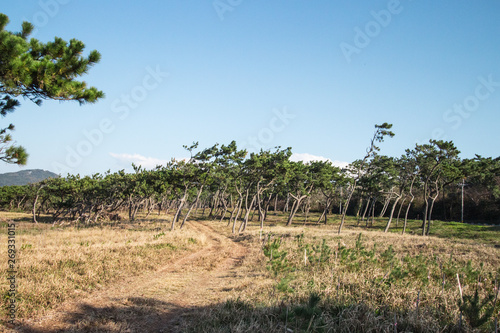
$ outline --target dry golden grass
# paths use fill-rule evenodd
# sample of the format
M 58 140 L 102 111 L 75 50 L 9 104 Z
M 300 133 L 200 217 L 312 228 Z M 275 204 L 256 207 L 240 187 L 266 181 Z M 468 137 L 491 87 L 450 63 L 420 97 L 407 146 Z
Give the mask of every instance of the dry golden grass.
M 72 226 L 54 227 L 50 225 L 16 222 L 17 276 L 18 309 L 17 318 L 24 318 L 40 314 L 46 310 L 54 307 L 69 298 L 79 297 L 104 287 L 111 282 L 124 277 L 138 275 L 146 271 L 155 270 L 169 262 L 173 257 L 197 249 L 206 242 L 205 235 L 186 229 L 169 232 L 165 221 L 158 220 L 150 223 L 142 222 L 134 224 L 125 223 L 115 227 L 110 226 L 86 228 L 79 228 Z M 25 214 L 2 213 L 1 217 L 3 221 L 26 218 Z M 4 269 L 0 274 L 2 290 L 7 290 L 7 273 Z M 7 245 L 0 247 L 0 257 L 7 261 Z M 5 222 L 0 244 L 7 244 Z M 2 297 L 2 311 L 5 311 L 7 297 Z
M 229 301 L 214 307 L 203 309 L 201 316 L 183 327 L 188 332 L 283 332 L 286 326 L 295 332 L 306 331 L 341 332 L 392 331 L 396 322 L 398 331 L 431 332 L 458 330 L 461 325 L 463 331 L 476 331 L 468 324 L 466 314 L 462 313 L 462 324 L 460 324 L 460 312 L 458 304 L 460 296 L 456 274 L 460 277 L 463 296 L 471 296 L 477 288 L 481 298 L 498 294 L 498 283 L 500 279 L 500 250 L 490 245 L 478 244 L 472 240 L 460 240 L 395 234 L 346 228 L 341 235 L 337 235 L 337 228 L 330 226 L 302 226 L 284 227 L 277 223 L 261 231 L 257 225 L 250 225 L 245 234 L 247 245 L 260 251 L 255 253 L 252 265 L 253 273 L 257 273 L 248 288 L 243 289 Z M 272 270 L 269 251 L 264 257 L 263 245 L 268 244 L 269 234 L 271 243 L 275 240 L 281 244 L 275 251 L 286 252 L 283 270 Z M 493 325 L 493 318 L 500 315 L 500 298 L 496 303 L 496 312 L 479 331 L 488 331 Z M 320 256 L 323 239 L 331 252 L 322 263 L 315 262 Z M 308 307 L 308 303 L 313 295 L 318 295 L 320 300 L 317 305 Z M 230 229 L 221 224 L 216 224 L 219 232 L 229 234 Z M 301 246 L 297 240 L 303 234 Z M 305 248 L 308 258 L 304 260 Z
M 303 225 L 298 223 L 291 227 L 283 227 L 284 216 L 271 216 L 262 232 L 257 224 L 251 223 L 243 235 L 233 235 L 226 222 L 204 221 L 195 228 L 171 232 L 164 216 L 141 217 L 133 224 L 126 222 L 101 227 L 81 228 L 29 223 L 28 215 L 4 214 L 3 218 L 19 221 L 16 241 L 19 262 L 18 291 L 21 295 L 18 316 L 22 318 L 38 315 L 68 299 L 83 296 L 93 291 L 107 289 L 111 282 L 150 271 L 148 283 L 130 286 L 124 305 L 119 297 L 111 304 L 94 304 L 87 319 L 80 322 L 81 332 L 91 331 L 94 310 L 102 309 L 110 315 L 99 319 L 110 332 L 131 330 L 152 319 L 159 327 L 174 316 L 178 318 L 178 332 L 284 332 L 286 328 L 296 332 L 306 331 L 337 332 L 394 332 L 395 322 L 398 331 L 427 332 L 453 332 L 459 330 L 460 312 L 458 304 L 460 297 L 456 275 L 460 278 L 464 298 L 477 289 L 482 299 L 488 295 L 500 297 L 497 286 L 500 279 L 500 250 L 489 243 L 483 244 L 473 239 L 425 237 L 364 230 L 348 224 L 341 235 L 337 235 L 337 225 Z M 465 313 L 461 331 L 474 332 Z M 175 262 L 163 275 L 155 274 L 156 269 Z M 175 261 L 181 254 L 199 249 L 203 246 L 204 250 Z M 500 316 L 500 299 L 498 299 L 493 317 Z M 491 320 L 478 331 L 488 331 L 492 326 Z M 0 256 L 7 258 L 6 247 L 0 249 Z M 241 263 L 235 263 L 233 256 L 242 257 Z M 275 253 L 269 251 L 275 240 Z M 2 271 L 2 289 L 6 284 Z M 142 321 L 129 316 L 145 317 Z M 2 245 L 6 236 L 2 232 Z

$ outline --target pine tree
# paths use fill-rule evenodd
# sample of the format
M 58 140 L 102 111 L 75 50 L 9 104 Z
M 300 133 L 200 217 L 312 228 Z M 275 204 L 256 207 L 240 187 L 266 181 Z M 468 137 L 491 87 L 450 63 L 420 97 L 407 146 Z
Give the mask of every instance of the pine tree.
M 4 117 L 20 106 L 19 97 L 30 100 L 40 106 L 43 100 L 78 101 L 81 105 L 87 103 L 94 103 L 104 97 L 104 93 L 93 87 L 87 87 L 86 82 L 76 80 L 80 76 L 86 74 L 93 65 L 99 62 L 101 56 L 95 49 L 86 57 L 82 55 L 85 46 L 82 42 L 72 38 L 69 43 L 60 38 L 55 37 L 53 42 L 43 43 L 29 36 L 35 26 L 28 22 L 23 22 L 21 32 L 12 32 L 4 30 L 10 19 L 0 12 L 0 115 Z M 23 147 L 14 145 L 10 133 L 15 127 L 11 124 L 4 128 L 0 128 L 0 160 L 10 163 L 22 165 L 26 164 L 28 155 Z

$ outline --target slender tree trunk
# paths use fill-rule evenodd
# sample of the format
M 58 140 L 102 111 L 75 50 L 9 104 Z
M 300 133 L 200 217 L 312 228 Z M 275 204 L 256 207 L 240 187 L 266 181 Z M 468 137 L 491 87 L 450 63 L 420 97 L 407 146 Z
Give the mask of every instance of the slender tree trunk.
M 247 224 L 249 216 L 250 213 L 256 199 L 257 195 L 255 194 L 253 197 L 249 206 L 247 204 L 247 199 L 246 202 L 246 213 L 244 218 L 241 224 L 238 232 L 240 233 L 245 231 L 246 229 Z M 249 190 L 247 190 L 247 198 L 248 200 L 248 195 Z
M 340 194 L 339 207 L 339 214 L 342 214 L 343 213 L 342 202 L 343 193 L 343 189 L 341 186 L 340 190 Z M 349 199 L 350 201 L 350 198 Z M 340 234 L 340 231 L 339 232 Z
M 374 199 L 372 203 L 372 205 L 371 220 L 370 227 L 373 227 L 375 215 L 375 213 L 376 199 Z
M 131 221 L 135 221 L 136 216 L 138 211 L 140 207 L 144 202 L 144 199 L 143 201 L 139 202 L 141 203 L 135 204 L 135 208 L 133 209 L 133 213 L 131 219 Z
M 291 210 L 289 216 L 286 226 L 290 226 L 296 213 L 300 207 L 300 205 L 303 199 L 307 197 L 307 195 L 305 195 L 298 197 L 291 195 L 295 200 Z
M 385 214 L 387 209 L 390 203 L 391 197 L 389 194 L 388 197 L 387 195 L 384 201 L 384 205 L 381 212 L 379 216 L 381 219 Z
M 356 181 L 355 181 L 350 190 L 344 206 L 342 210 L 342 205 L 342 201 L 340 201 L 340 207 L 341 205 L 342 215 L 341 222 L 339 227 L 338 234 L 340 234 L 342 229 L 345 222 L 345 218 L 349 204 L 355 189 L 356 185 Z
M 267 220 L 267 216 L 271 202 L 272 197 L 273 195 L 273 193 L 271 193 L 270 196 L 267 201 L 265 206 L 264 213 L 264 218 L 263 222 L 265 222 Z
M 45 187 L 45 185 L 41 185 L 38 189 L 36 193 L 36 195 L 34 201 L 32 210 L 33 220 L 34 223 L 38 224 L 36 212 L 36 208 L 40 192 L 43 187 Z
M 211 205 L 209 214 L 207 218 L 209 218 L 213 217 L 214 210 L 216 207 L 218 199 L 219 190 L 219 188 L 213 196 L 211 201 Z
M 175 227 L 175 224 L 177 221 L 182 209 L 187 197 L 188 192 L 188 188 L 189 187 L 185 186 L 185 190 L 182 198 L 180 201 L 179 205 L 175 214 L 173 218 L 171 226 L 171 230 L 173 231 Z
M 356 217 L 359 218 L 362 207 L 363 202 L 363 198 L 361 197 L 359 201 L 358 206 L 356 213 Z
M 371 200 L 370 196 L 369 198 L 368 196 L 365 208 L 362 216 L 362 220 L 363 222 L 365 221 L 366 213 L 367 213 L 370 206 Z
M 289 201 L 290 195 L 291 194 L 287 193 L 287 198 L 283 209 L 283 213 L 288 212 L 289 205 Z
M 223 197 L 221 200 L 224 206 L 224 210 L 221 217 L 220 222 L 223 222 L 224 219 L 228 209 L 228 206 L 226 201 Z
M 263 227 L 264 219 L 264 213 L 261 204 L 260 192 L 261 192 L 260 186 L 260 182 L 258 182 L 257 185 L 257 190 L 256 197 L 258 210 L 260 223 L 260 228 L 262 231 Z M 253 217 L 252 215 L 252 219 L 253 221 Z
M 277 208 L 278 198 L 278 194 L 276 193 L 275 197 L 275 201 L 273 209 L 274 214 L 276 215 L 277 213 Z
M 331 199 L 327 197 L 327 198 L 324 209 L 321 216 L 320 217 L 317 222 L 319 224 L 324 217 L 325 220 L 325 226 L 327 223 L 327 215 L 329 208 L 330 204 L 331 206 L 332 201 Z
M 153 200 L 152 198 L 149 198 L 149 201 L 147 206 L 148 208 L 147 214 L 145 218 L 148 218 L 153 210 L 154 209 L 154 205 Z
M 417 177 L 417 175 L 415 174 L 412 179 L 412 181 L 410 185 L 409 194 L 411 197 L 410 201 L 409 202 L 405 213 L 405 217 L 403 229 L 402 234 L 405 234 L 406 229 L 407 225 L 409 211 L 413 201 L 415 197 L 413 194 L 413 186 L 415 181 Z
M 243 198 L 243 192 L 240 192 L 237 188 L 238 193 L 240 197 L 240 201 L 237 213 L 234 220 L 232 229 L 232 233 L 235 234 L 235 226 L 238 218 L 242 210 Z M 249 187 L 246 192 L 245 201 L 245 206 L 247 203 L 248 199 Z
M 310 209 L 310 197 L 308 197 L 308 199 L 306 203 L 305 212 L 304 226 L 307 222 L 308 216 Z
M 427 236 L 429 235 L 430 227 L 432 216 L 433 209 L 435 202 L 438 197 L 439 193 L 438 186 L 436 183 L 436 192 L 435 196 L 431 198 L 431 202 L 427 224 L 426 234 Z
M 406 200 L 406 195 L 401 202 L 400 205 L 397 216 L 396 223 L 396 228 L 398 228 L 399 221 L 402 209 L 403 206 Z
M 235 210 L 236 211 L 236 215 L 234 217 L 232 228 L 232 233 L 235 234 L 235 228 L 239 214 L 240 214 L 240 212 L 243 200 L 243 197 L 240 193 L 240 197 L 236 204 L 235 209 L 234 207 L 232 214 Z
M 184 218 L 180 226 L 180 229 L 182 229 L 191 212 L 194 206 L 195 207 L 197 205 L 203 189 L 204 187 L 204 185 L 201 185 L 199 190 L 197 194 L 197 196 L 195 200 L 190 207 L 188 211 L 184 217 Z
M 408 218 L 409 213 L 410 209 L 415 197 L 414 196 L 413 194 L 409 194 L 411 195 L 411 198 L 408 204 L 405 214 L 404 224 L 402 234 L 404 234 L 406 230 Z
M 397 205 L 401 197 L 401 195 L 397 197 L 392 206 L 389 219 L 385 229 L 384 232 L 388 232 L 390 225 L 392 221 L 394 212 Z
M 428 198 L 428 181 L 426 181 L 426 183 L 424 185 L 424 197 L 425 205 L 423 217 L 422 230 L 422 236 L 425 236 L 426 234 L 426 228 L 428 212 L 429 205 Z
M 363 201 L 363 197 L 360 197 L 357 210 L 356 215 L 357 221 L 358 226 L 360 222 L 360 214 L 362 207 Z
M 161 215 L 161 210 L 162 212 L 164 202 L 163 199 L 159 202 L 159 203 L 157 207 L 158 207 L 158 216 Z
M 227 227 L 228 226 L 229 226 L 233 220 L 234 213 L 235 213 L 238 207 L 239 203 L 239 199 L 238 199 L 234 206 L 233 205 L 231 213 L 228 223 Z

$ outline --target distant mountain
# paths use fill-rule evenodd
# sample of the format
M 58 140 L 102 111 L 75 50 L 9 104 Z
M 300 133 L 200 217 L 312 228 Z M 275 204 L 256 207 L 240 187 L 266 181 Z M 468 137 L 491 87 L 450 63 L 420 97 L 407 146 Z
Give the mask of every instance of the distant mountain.
M 47 171 L 39 169 L 35 169 L 33 170 L 24 170 L 15 172 L 0 174 L 0 186 L 20 185 L 24 185 L 41 181 L 48 178 L 55 178 L 59 176 L 52 172 Z

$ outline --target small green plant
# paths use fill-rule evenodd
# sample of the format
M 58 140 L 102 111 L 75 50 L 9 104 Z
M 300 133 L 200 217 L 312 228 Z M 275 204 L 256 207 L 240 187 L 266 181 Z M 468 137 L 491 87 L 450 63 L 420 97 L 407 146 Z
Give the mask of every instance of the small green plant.
M 302 242 L 300 247 L 299 245 L 298 251 L 301 256 L 305 250 L 305 254 L 309 263 L 315 265 L 322 265 L 328 262 L 332 253 L 331 249 L 326 243 L 326 239 L 323 239 L 320 245 L 309 244 L 305 244 L 305 246 Z
M 394 250 L 392 245 L 389 245 L 389 246 L 385 251 L 380 254 L 380 258 L 384 261 L 384 263 L 388 266 L 392 265 L 396 259 L 396 253 Z
M 281 246 L 281 239 L 274 239 L 271 243 L 270 239 L 267 244 L 263 247 L 264 255 L 269 258 L 269 260 L 267 268 L 274 273 L 275 278 L 280 273 L 284 272 L 288 272 L 292 270 L 292 266 L 289 263 L 287 258 L 287 252 L 279 250 Z
M 304 247 L 303 246 L 304 237 L 304 233 L 302 233 L 296 236 L 295 237 L 297 241 L 297 246 L 300 248 Z
M 492 304 L 493 298 L 494 300 L 494 295 L 488 294 L 481 300 L 477 289 L 476 288 L 474 295 L 463 295 L 463 303 L 460 299 L 459 304 L 460 309 L 467 320 L 469 324 L 472 328 L 479 328 L 486 324 L 494 314 L 495 308 L 494 304 Z
M 163 232 L 155 235 L 153 235 L 154 240 L 155 239 L 156 240 L 165 235 L 165 233 Z
M 169 243 L 161 243 L 157 244 L 148 244 L 147 247 L 151 247 L 155 249 L 163 249 L 168 248 L 172 250 L 176 250 L 177 248 L 176 246 Z
M 32 244 L 30 244 L 26 243 L 28 244 L 24 244 L 21 246 L 21 250 L 30 249 L 32 248 Z
M 420 254 L 415 257 L 411 257 L 407 255 L 403 260 L 405 263 L 409 274 L 418 279 L 424 284 L 428 283 L 430 278 L 427 258 L 421 254 Z
M 481 271 L 476 269 L 472 266 L 472 261 L 468 259 L 466 266 L 463 270 L 463 272 L 465 276 L 465 281 L 469 283 L 473 283 L 477 281 L 478 281 Z M 480 267 L 482 270 L 483 264 L 484 263 L 480 263 Z
M 318 325 L 322 325 L 324 324 L 321 319 L 322 309 L 318 306 L 321 299 L 320 295 L 314 292 L 309 295 L 307 304 L 294 307 L 289 315 L 289 320 L 291 321 L 295 319 L 298 319 L 302 329 L 303 329 L 309 332 L 314 321 Z
M 281 239 L 274 239 L 271 243 L 270 236 L 267 243 L 263 248 L 264 254 L 268 259 L 267 269 L 273 273 L 274 277 L 282 276 L 276 286 L 277 290 L 284 293 L 293 292 L 293 288 L 290 288 L 289 284 L 295 277 L 291 273 L 294 269 L 287 259 L 287 252 L 280 249 L 282 241 Z
M 294 277 L 291 275 L 287 275 L 281 279 L 276 286 L 277 290 L 284 293 L 289 293 L 294 292 L 294 288 L 293 290 L 289 285 L 290 282 L 294 280 Z

